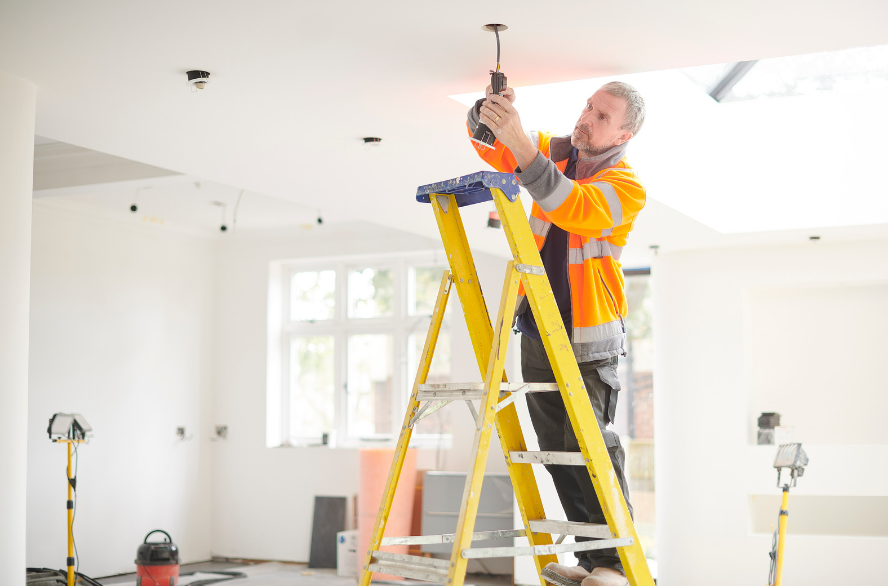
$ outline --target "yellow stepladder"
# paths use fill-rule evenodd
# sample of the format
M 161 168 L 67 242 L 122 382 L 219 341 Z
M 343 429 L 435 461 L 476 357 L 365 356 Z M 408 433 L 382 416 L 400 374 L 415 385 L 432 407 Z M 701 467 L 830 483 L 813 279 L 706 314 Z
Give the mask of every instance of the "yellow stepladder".
M 443 276 L 429 330 L 382 501 L 366 553 L 359 586 L 369 586 L 373 573 L 378 572 L 453 586 L 463 586 L 468 559 L 533 555 L 538 573 L 550 562 L 556 562 L 558 553 L 616 547 L 631 586 L 650 586 L 654 584 L 596 419 L 519 196 L 519 189 L 514 174 L 493 172 L 481 172 L 419 187 L 416 200 L 432 204 L 450 266 Z M 467 402 L 477 425 L 470 468 L 468 472 L 455 534 L 405 537 L 384 537 L 386 524 L 415 423 L 452 402 Z M 493 199 L 514 259 L 508 263 L 496 323 L 491 324 L 458 208 Z M 532 467 L 533 463 L 586 466 L 608 524 L 602 525 L 546 519 Z M 427 377 L 451 289 L 456 287 L 484 383 L 425 384 Z M 518 395 L 530 392 L 560 392 L 581 452 L 528 452 L 513 401 Z M 523 286 L 546 350 L 558 383 L 508 383 L 503 370 L 519 285 Z M 525 528 L 512 530 L 475 532 L 474 527 L 489 449 L 494 428 L 499 437 Z M 420 557 L 379 550 L 385 546 L 453 543 L 450 560 Z M 473 543 L 507 537 L 527 537 L 528 547 L 473 547 Z M 560 542 L 566 534 L 599 539 L 567 544 Z M 554 544 L 551 535 L 561 536 Z

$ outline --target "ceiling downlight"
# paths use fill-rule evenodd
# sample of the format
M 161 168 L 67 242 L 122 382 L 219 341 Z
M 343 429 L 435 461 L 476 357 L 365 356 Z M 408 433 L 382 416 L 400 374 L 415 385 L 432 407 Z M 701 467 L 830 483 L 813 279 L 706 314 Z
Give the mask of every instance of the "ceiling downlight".
M 210 72 L 199 70 L 193 70 L 186 72 L 187 80 L 186 84 L 191 87 L 192 92 L 204 89 L 209 82 Z

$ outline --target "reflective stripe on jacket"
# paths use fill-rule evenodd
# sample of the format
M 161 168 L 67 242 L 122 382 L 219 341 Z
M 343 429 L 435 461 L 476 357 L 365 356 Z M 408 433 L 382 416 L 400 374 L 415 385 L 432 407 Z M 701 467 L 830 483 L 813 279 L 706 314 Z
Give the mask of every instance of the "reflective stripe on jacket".
M 572 346 L 578 362 L 602 359 L 620 354 L 624 355 L 625 328 L 624 319 L 628 312 L 622 271 L 619 259 L 637 215 L 644 206 L 646 198 L 645 190 L 638 177 L 623 156 L 627 142 L 595 158 L 579 158 L 575 182 L 562 175 L 573 148 L 569 136 L 555 137 L 549 133 L 533 132 L 528 136 L 540 152 L 527 170 L 520 170 L 512 153 L 497 141 L 492 149 L 482 149 L 473 143 L 480 157 L 500 172 L 514 172 L 534 200 L 531 213 L 530 224 L 538 249 L 542 249 L 551 224 L 555 224 L 569 233 L 568 256 L 572 312 Z M 474 128 L 473 111 L 469 111 L 469 134 Z

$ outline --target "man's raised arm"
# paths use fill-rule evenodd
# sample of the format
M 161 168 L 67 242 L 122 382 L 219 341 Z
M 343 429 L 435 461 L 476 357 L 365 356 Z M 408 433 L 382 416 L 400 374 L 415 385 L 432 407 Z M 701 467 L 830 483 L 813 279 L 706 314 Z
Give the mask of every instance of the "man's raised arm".
M 520 165 L 512 150 L 505 146 L 499 139 L 499 131 L 493 129 L 496 124 L 492 126 L 484 120 L 483 105 L 493 97 L 509 104 L 515 100 L 515 93 L 512 88 L 508 88 L 504 91 L 502 96 L 491 94 L 492 87 L 488 86 L 486 90 L 487 98 L 479 99 L 469 111 L 467 118 L 467 128 L 469 136 L 473 135 L 479 123 L 484 122 L 494 133 L 497 138 L 493 148 L 483 148 L 472 142 L 479 156 L 498 171 L 503 172 L 514 172 Z

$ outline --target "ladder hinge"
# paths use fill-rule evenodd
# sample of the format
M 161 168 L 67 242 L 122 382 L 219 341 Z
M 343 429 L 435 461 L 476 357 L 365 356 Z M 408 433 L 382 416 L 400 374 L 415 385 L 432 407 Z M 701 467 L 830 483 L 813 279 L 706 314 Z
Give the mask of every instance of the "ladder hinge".
M 544 267 L 519 263 L 515 265 L 515 270 L 520 273 L 539 275 L 546 275 Z

